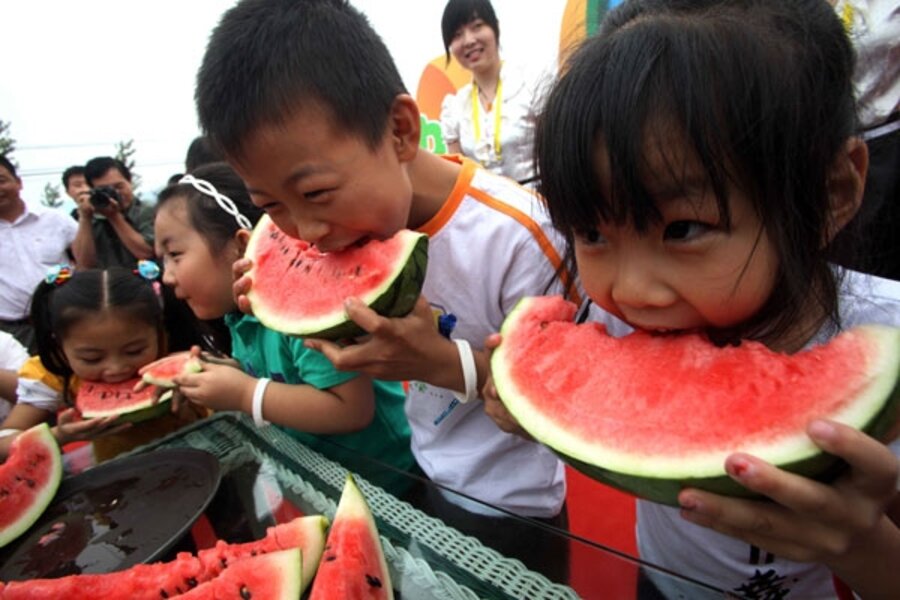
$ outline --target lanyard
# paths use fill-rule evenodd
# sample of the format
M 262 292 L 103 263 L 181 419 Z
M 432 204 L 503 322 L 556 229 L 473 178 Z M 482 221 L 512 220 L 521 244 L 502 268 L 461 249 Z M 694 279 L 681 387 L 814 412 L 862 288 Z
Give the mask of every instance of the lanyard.
M 501 127 L 502 86 L 502 79 L 498 79 L 495 97 L 492 105 L 494 112 L 494 147 L 497 160 L 501 160 L 501 143 L 500 139 Z M 473 120 L 476 143 L 481 139 L 481 132 L 479 112 L 480 101 L 478 95 L 478 88 L 477 84 L 473 79 L 472 86 L 472 100 Z

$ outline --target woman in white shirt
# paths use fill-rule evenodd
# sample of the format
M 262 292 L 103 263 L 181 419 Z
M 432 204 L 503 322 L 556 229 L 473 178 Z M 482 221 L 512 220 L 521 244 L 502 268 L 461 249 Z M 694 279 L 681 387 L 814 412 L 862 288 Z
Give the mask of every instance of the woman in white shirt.
M 490 0 L 449 0 L 442 16 L 442 35 L 448 62 L 451 55 L 464 68 L 472 73 L 472 82 L 444 98 L 440 118 L 442 135 L 449 152 L 468 156 L 490 170 L 527 184 L 535 176 L 532 163 L 533 133 L 539 105 L 537 78 L 528 76 L 523 68 L 503 63 L 499 53 L 499 24 Z

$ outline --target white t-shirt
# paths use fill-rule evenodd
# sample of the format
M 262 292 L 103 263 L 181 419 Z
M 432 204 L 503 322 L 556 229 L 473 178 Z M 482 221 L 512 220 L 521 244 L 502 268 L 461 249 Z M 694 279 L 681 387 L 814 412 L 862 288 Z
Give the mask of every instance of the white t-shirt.
M 473 83 L 463 86 L 454 94 L 449 94 L 443 99 L 440 120 L 443 139 L 448 143 L 459 142 L 462 154 L 475 160 L 490 171 L 507 176 L 517 181 L 523 181 L 533 176 L 533 142 L 535 123 L 550 77 L 550 73 L 530 73 L 520 66 L 508 66 L 504 62 L 500 75 L 502 86 L 499 129 L 500 133 L 500 156 L 497 155 L 495 142 L 496 118 L 496 105 L 487 110 L 479 103 L 478 108 L 479 136 L 476 135 L 472 95 Z
M 793 598 L 824 599 L 836 597 L 831 572 L 823 566 L 812 563 L 800 563 L 782 559 L 755 548 L 744 542 L 693 524 L 680 517 L 679 509 L 639 499 L 637 503 L 637 537 L 641 557 L 646 561 L 722 589 L 755 598 Z M 864 324 L 882 324 L 900 327 L 900 282 L 847 271 L 840 297 L 839 312 L 844 329 Z M 654 578 L 651 573 L 651 578 L 668 598 L 693 598 L 697 588 L 680 589 L 676 580 Z M 809 345 L 824 343 L 839 332 L 830 323 L 816 335 Z M 895 454 L 900 455 L 900 442 L 890 445 Z
M 27 350 L 18 340 L 10 334 L 0 330 L 0 369 L 17 372 L 29 357 Z M 12 407 L 12 403 L 5 399 L 0 398 L 0 424 L 4 420 L 9 413 Z
M 52 265 L 71 262 L 66 253 L 75 238 L 77 227 L 76 221 L 63 212 L 51 209 L 31 209 L 26 206 L 26 211 L 11 223 L 0 218 L 0 320 L 15 321 L 27 317 L 32 295 L 36 287 Z
M 439 213 L 419 230 L 429 235 L 429 261 L 423 293 L 438 313 L 455 315 L 458 321 L 450 337 L 468 340 L 474 349 L 481 349 L 487 335 L 498 332 L 505 317 L 522 296 L 562 293 L 555 275 L 563 247 L 562 237 L 552 228 L 538 196 L 506 178 L 497 176 L 466 159 L 454 190 Z M 482 400 L 458 404 L 449 390 L 414 381 L 409 390 L 406 411 L 412 431 L 412 451 L 430 480 L 521 516 L 550 517 L 559 513 L 565 497 L 564 465 L 546 447 L 501 431 L 485 413 Z M 479 505 L 466 504 L 468 510 L 490 514 Z M 458 503 L 457 496 L 447 498 Z

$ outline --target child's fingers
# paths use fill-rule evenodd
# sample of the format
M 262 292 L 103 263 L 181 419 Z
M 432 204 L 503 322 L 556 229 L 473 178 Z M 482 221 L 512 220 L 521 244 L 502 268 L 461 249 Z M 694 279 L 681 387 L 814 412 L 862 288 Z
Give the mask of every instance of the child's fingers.
M 355 323 L 368 333 L 376 333 L 382 331 L 389 326 L 389 319 L 381 316 L 362 302 L 356 298 L 347 298 L 344 303 L 347 316 Z
M 487 336 L 484 344 L 485 350 L 492 351 L 498 347 L 502 342 L 502 336 L 498 333 L 494 333 Z
M 244 276 L 252 267 L 253 264 L 251 259 L 247 258 L 241 258 L 232 263 L 232 273 L 235 285 L 242 280 L 246 280 L 245 284 L 248 287 L 240 293 L 245 293 L 249 290 L 250 282 L 250 278 Z
M 149 385 L 147 382 L 142 379 L 141 379 L 134 385 L 133 390 L 133 391 L 138 392 L 145 388 Z M 142 373 L 139 371 L 140 374 L 144 374 Z
M 896 458 L 887 446 L 860 431 L 848 426 L 830 421 L 818 420 L 809 424 L 808 433 L 813 441 L 826 452 L 843 458 L 850 466 L 850 486 L 871 497 L 889 499 L 896 491 L 899 465 Z

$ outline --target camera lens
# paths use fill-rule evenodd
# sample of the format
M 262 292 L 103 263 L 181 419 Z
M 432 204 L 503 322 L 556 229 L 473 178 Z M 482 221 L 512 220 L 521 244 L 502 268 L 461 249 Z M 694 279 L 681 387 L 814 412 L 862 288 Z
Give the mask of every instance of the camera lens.
M 92 206 L 96 209 L 103 209 L 109 206 L 112 199 L 120 203 L 120 197 L 116 190 L 110 186 L 100 186 L 92 190 L 89 199 Z

